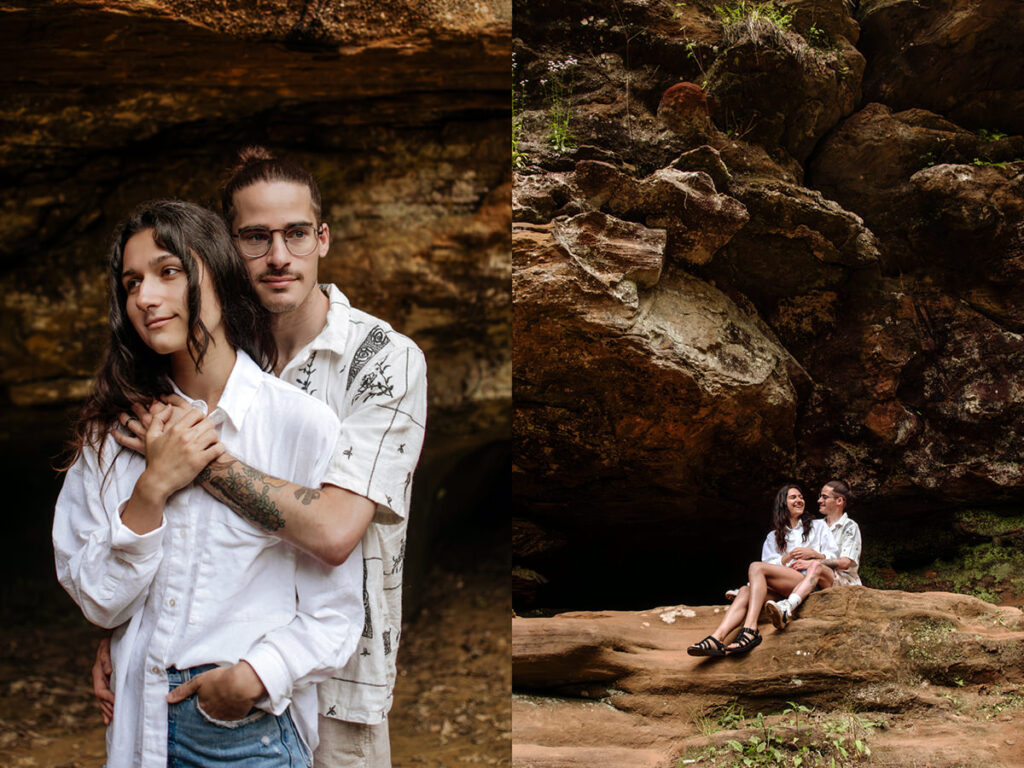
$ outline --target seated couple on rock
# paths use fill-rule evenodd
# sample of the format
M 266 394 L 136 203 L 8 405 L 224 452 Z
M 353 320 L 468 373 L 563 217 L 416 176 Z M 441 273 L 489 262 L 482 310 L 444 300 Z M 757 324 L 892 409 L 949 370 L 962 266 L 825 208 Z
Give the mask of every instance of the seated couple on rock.
M 806 507 L 800 487 L 790 484 L 782 487 L 776 494 L 773 506 L 773 530 L 766 536 L 760 561 L 751 563 L 748 569 L 748 584 L 725 594 L 732 602 L 720 624 L 712 634 L 687 649 L 694 656 L 720 656 L 748 652 L 762 642 L 757 623 L 763 606 L 777 630 L 784 628 L 798 607 L 811 591 L 837 585 L 859 585 L 858 567 L 861 553 L 861 535 L 857 523 L 847 516 L 846 510 L 852 499 L 850 488 L 843 480 L 832 480 L 825 484 L 818 499 L 819 510 L 825 519 L 820 519 Z M 740 630 L 732 642 L 726 645 L 726 639 L 739 626 Z

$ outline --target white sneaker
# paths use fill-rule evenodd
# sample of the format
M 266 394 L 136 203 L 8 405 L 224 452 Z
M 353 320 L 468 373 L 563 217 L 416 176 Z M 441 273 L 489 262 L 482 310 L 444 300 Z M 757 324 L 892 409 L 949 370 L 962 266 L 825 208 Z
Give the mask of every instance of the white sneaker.
M 728 602 L 733 602 L 738 595 L 740 589 L 730 589 L 725 592 L 725 597 Z
M 781 601 L 767 601 L 765 607 L 772 624 L 777 630 L 781 630 L 789 623 L 791 616 L 791 609 L 788 601 L 783 600 Z

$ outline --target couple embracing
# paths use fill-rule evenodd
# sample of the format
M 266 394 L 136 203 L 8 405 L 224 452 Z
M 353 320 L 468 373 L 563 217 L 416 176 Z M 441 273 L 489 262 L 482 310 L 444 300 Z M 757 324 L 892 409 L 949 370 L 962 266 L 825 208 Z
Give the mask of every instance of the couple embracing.
M 426 404 L 425 364 L 420 349 L 385 323 L 352 307 L 336 286 L 317 284 L 318 263 L 331 244 L 316 182 L 307 171 L 260 148 L 248 148 L 222 190 L 222 217 L 182 200 L 159 200 L 143 204 L 117 229 L 108 259 L 110 341 L 93 389 L 74 429 L 73 455 L 55 511 L 53 534 L 58 578 L 89 620 L 113 631 L 99 649 L 93 681 L 107 724 L 107 766 L 311 765 L 342 766 L 390 766 L 387 725 L 400 629 L 401 574 L 412 476 L 422 443 Z
M 818 499 L 818 508 L 823 520 L 808 509 L 799 486 L 784 485 L 776 494 L 772 512 L 773 528 L 766 536 L 760 561 L 752 562 L 748 569 L 748 583 L 742 587 L 728 591 L 725 596 L 732 602 L 721 622 L 712 634 L 686 649 L 692 656 L 722 656 L 749 652 L 763 641 L 758 628 L 758 618 L 764 607 L 776 629 L 783 629 L 806 597 L 813 591 L 833 586 L 861 585 L 858 572 L 861 555 L 861 537 L 859 526 L 846 514 L 853 498 L 849 485 L 841 480 L 831 480 L 823 486 Z M 726 645 L 727 637 L 739 627 L 739 633 Z

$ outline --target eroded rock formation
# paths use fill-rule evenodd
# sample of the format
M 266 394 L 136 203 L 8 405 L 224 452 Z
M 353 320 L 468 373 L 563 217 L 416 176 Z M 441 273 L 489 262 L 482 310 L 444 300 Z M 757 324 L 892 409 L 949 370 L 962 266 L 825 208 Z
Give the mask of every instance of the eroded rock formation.
M 792 478 L 808 484 L 812 501 L 825 479 L 845 476 L 861 498 L 854 514 L 880 545 L 896 530 L 926 528 L 939 510 L 1019 504 L 1024 497 L 1024 466 L 1019 448 L 1024 401 L 1021 255 L 1024 251 L 1024 139 L 1019 134 L 1021 8 L 1003 0 L 945 0 L 936 3 L 781 0 L 773 5 L 708 2 L 673 4 L 625 3 L 614 12 L 590 1 L 526 7 L 517 17 L 516 70 L 519 136 L 513 202 L 516 434 L 522 518 L 560 544 L 521 551 L 522 595 L 548 605 L 635 606 L 637 599 L 707 598 L 704 576 L 709 561 L 741 570 L 764 536 L 772 487 Z M 585 259 L 551 233 L 598 221 L 618 221 L 612 256 L 590 249 Z M 595 280 L 593 265 L 616 259 L 615 275 Z M 683 119 L 707 107 L 712 123 Z M 651 267 L 664 237 L 660 273 Z
M 0 264 L 3 285 L 0 384 L 9 471 L 43 484 L 17 493 L 11 503 L 33 509 L 24 537 L 40 542 L 33 561 L 45 568 L 50 474 L 45 468 L 64 436 L 69 411 L 83 398 L 105 340 L 105 263 L 107 241 L 114 226 L 136 203 L 156 196 L 180 196 L 217 207 L 218 185 L 245 143 L 261 143 L 308 166 L 320 183 L 333 242 L 319 276 L 340 285 L 355 305 L 375 313 L 415 339 L 426 352 L 430 383 L 430 429 L 418 476 L 416 514 L 421 517 L 410 542 L 410 569 L 422 568 L 426 544 L 438 526 L 485 499 L 488 485 L 504 474 L 494 446 L 507 457 L 510 424 L 508 82 L 510 6 L 507 2 L 302 2 L 240 3 L 47 0 L 6 3 L 1 11 L 4 139 L 0 144 Z
M 675 766 L 680 758 L 694 759 L 710 746 L 725 747 L 731 739 L 747 745 L 754 736 L 765 737 L 756 715 L 762 713 L 792 759 L 818 723 L 833 722 L 833 735 L 848 730 L 852 709 L 862 721 L 877 724 L 857 734 L 881 763 L 897 766 L 929 765 L 944 768 L 965 764 L 1009 768 L 1018 764 L 1024 710 L 1014 703 L 1024 682 L 1024 618 L 1019 608 L 999 608 L 971 597 L 947 593 L 914 594 L 854 587 L 829 590 L 809 597 L 796 620 L 780 632 L 762 624 L 763 643 L 746 655 L 707 659 L 689 656 L 685 649 L 711 632 L 720 620 L 721 607 L 671 606 L 636 612 L 567 613 L 544 619 L 513 619 L 513 648 L 513 756 L 516 765 Z

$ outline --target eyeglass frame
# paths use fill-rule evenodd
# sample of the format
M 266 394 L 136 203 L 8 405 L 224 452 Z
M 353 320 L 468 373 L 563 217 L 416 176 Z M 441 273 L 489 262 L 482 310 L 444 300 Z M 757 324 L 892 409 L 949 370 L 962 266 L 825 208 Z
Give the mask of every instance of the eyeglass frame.
M 283 228 L 270 228 L 259 226 L 246 227 L 231 235 L 232 239 L 236 241 L 240 238 L 243 232 L 254 231 L 268 232 L 271 236 L 267 241 L 267 249 L 260 255 L 250 255 L 246 253 L 239 244 L 235 244 L 239 252 L 245 259 L 255 259 L 262 258 L 268 255 L 272 249 L 274 240 L 273 235 L 276 231 L 282 233 L 282 238 L 285 247 L 289 254 L 296 258 L 304 258 L 313 254 L 317 248 L 316 244 L 308 253 L 302 255 L 296 254 L 292 251 L 285 236 L 288 231 L 305 227 L 312 227 L 316 240 L 321 237 L 325 224 L 322 222 L 316 225 L 306 224 L 297 224 Z

